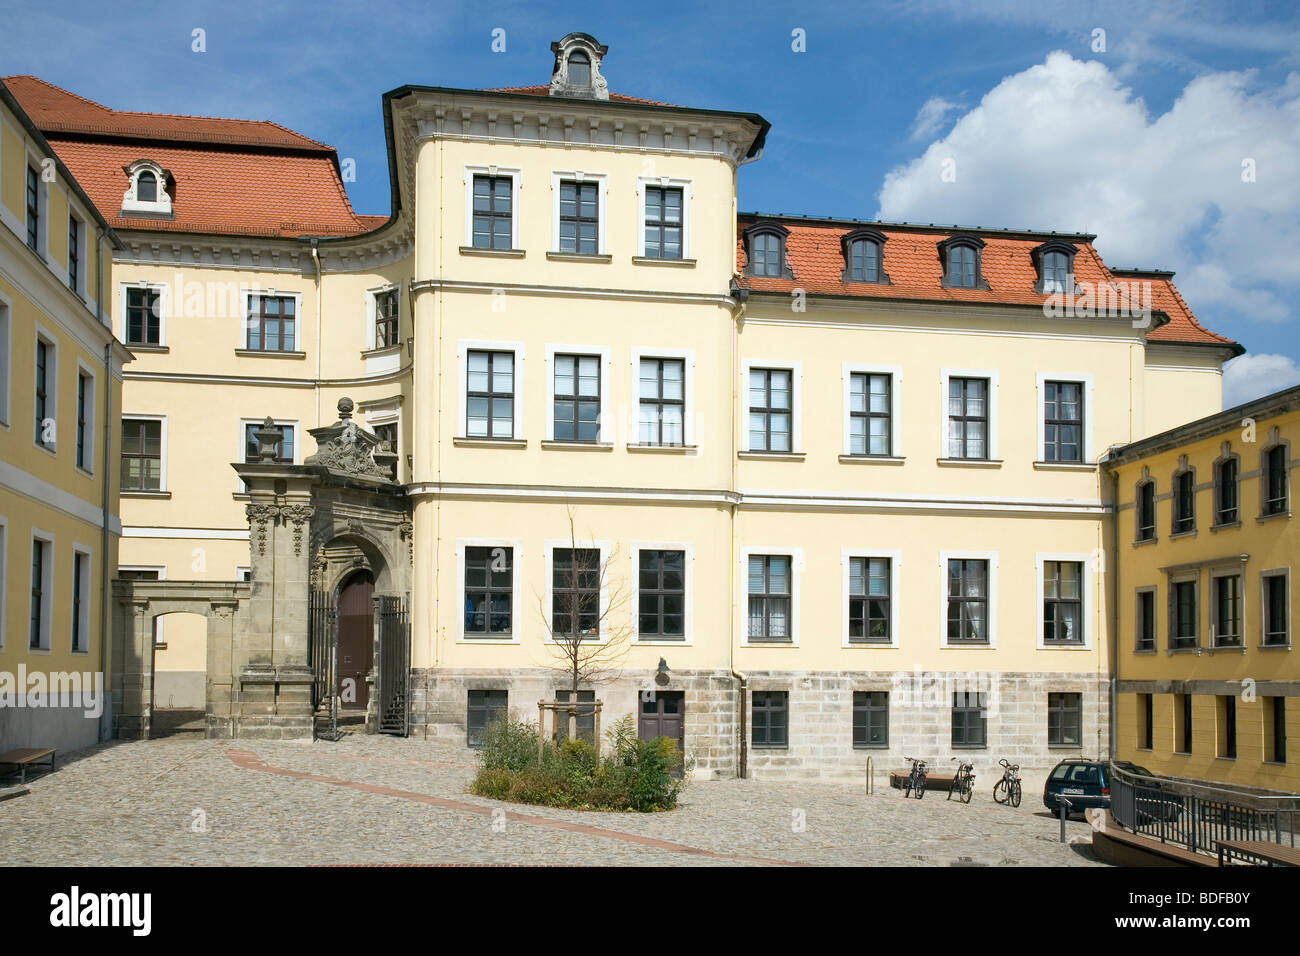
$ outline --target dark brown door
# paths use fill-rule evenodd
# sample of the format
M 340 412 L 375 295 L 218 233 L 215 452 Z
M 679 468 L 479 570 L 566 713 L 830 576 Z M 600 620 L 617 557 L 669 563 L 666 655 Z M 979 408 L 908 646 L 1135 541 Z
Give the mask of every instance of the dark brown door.
M 649 740 L 659 736 L 667 737 L 677 742 L 679 750 L 684 752 L 684 691 L 655 691 L 652 699 L 646 699 L 651 692 L 642 693 L 638 734 L 641 740 Z
M 366 678 L 372 667 L 374 640 L 373 613 L 373 577 L 369 571 L 362 571 L 351 577 L 339 591 L 339 655 L 338 670 L 341 707 L 345 709 L 365 709 L 368 704 L 368 687 Z

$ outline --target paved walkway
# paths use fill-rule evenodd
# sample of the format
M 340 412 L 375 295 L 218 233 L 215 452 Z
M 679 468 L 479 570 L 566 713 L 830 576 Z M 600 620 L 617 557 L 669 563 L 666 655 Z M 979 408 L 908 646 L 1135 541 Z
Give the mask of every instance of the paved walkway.
M 822 782 L 709 781 L 689 783 L 675 812 L 652 814 L 580 812 L 502 803 L 465 793 L 473 774 L 473 754 L 457 743 L 355 735 L 334 744 L 211 740 L 182 735 L 148 742 L 118 742 L 69 756 L 54 775 L 36 777 L 28 795 L 0 803 L 0 857 L 10 865 L 437 864 L 558 865 L 1100 865 L 1090 853 L 1088 824 L 1073 820 L 1066 831 L 1077 845 L 1059 844 L 1059 824 L 1040 807 L 1041 780 L 1026 780 L 1025 800 L 1018 810 L 994 804 L 985 780 L 969 806 L 946 801 L 942 792 L 907 801 L 878 779 L 879 793 L 864 795 L 859 784 Z

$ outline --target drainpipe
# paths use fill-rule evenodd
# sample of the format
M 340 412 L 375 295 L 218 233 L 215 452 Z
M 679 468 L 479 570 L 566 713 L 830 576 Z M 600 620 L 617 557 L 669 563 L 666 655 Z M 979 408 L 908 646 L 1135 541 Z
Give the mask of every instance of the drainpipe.
M 105 399 L 104 404 L 104 433 L 102 463 L 101 581 L 101 625 L 100 672 L 103 682 L 100 694 L 106 694 L 108 690 L 107 667 L 107 647 L 110 631 L 110 612 L 108 564 L 108 544 L 110 529 L 110 480 L 109 476 L 111 441 L 112 352 L 114 343 L 110 334 L 110 341 L 105 345 L 104 358 Z M 104 231 L 99 230 L 97 235 L 96 258 L 96 318 L 103 325 L 102 267 Z M 105 722 L 101 720 L 100 733 L 101 740 L 105 739 Z M 104 708 L 111 720 L 111 706 Z
M 318 252 L 318 241 L 317 237 L 311 237 L 311 254 L 315 271 L 316 325 L 316 372 L 314 386 L 314 401 L 317 426 L 321 426 L 320 394 L 321 368 L 322 318 L 322 275 L 321 264 Z
M 1118 643 L 1120 631 L 1119 613 L 1120 599 L 1120 538 L 1119 497 L 1120 481 L 1118 469 L 1113 477 L 1112 530 L 1112 547 L 1113 555 L 1112 566 L 1111 631 L 1109 645 L 1110 670 L 1109 683 L 1109 758 L 1112 762 L 1117 759 L 1117 732 L 1116 723 L 1117 717 Z
M 738 342 L 739 326 L 746 310 L 747 292 L 736 290 L 731 333 L 731 434 L 730 463 L 731 475 L 730 488 L 734 498 L 730 506 L 731 555 L 730 564 L 733 580 L 731 588 L 729 644 L 731 674 L 738 683 L 739 737 L 737 777 L 744 780 L 747 776 L 748 736 L 747 724 L 748 708 L 748 680 L 746 675 L 735 668 L 736 632 L 738 617 L 738 591 L 736 576 L 739 557 L 737 527 L 738 495 L 737 486 L 737 449 L 736 444 L 739 377 L 738 358 Z M 733 234 L 732 249 L 736 245 Z

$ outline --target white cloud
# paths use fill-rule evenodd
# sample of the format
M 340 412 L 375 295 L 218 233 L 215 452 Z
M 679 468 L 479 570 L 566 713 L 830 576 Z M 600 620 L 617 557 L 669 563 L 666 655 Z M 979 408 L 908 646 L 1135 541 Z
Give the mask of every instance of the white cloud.
M 959 104 L 939 96 L 932 96 L 923 104 L 913 122 L 909 137 L 913 140 L 919 140 L 929 138 L 939 131 L 945 124 L 948 114 L 959 108 Z
M 1194 312 L 1214 328 L 1226 317 L 1280 323 L 1295 317 L 1291 304 L 1300 292 L 1300 272 L 1294 267 L 1294 250 L 1300 246 L 1300 74 L 1291 74 L 1282 84 L 1262 88 L 1253 73 L 1219 72 L 1192 79 L 1165 114 L 1157 116 L 1100 61 L 1080 61 L 1058 50 L 1042 63 L 1004 79 L 918 158 L 889 172 L 880 191 L 878 216 L 884 219 L 1094 232 L 1101 255 L 1114 267 L 1173 268 Z M 955 161 L 956 181 L 947 183 L 941 176 L 946 159 Z M 1243 182 L 1243 161 L 1253 160 L 1255 182 Z
M 1300 384 L 1300 366 L 1288 356 L 1268 353 L 1248 354 L 1237 357 L 1224 366 L 1223 389 L 1223 408 L 1230 408 L 1248 401 Z

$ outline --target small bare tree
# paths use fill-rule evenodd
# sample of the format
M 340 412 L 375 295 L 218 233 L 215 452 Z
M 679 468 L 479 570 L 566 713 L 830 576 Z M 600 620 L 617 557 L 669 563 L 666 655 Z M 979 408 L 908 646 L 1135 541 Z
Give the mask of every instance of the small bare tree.
M 629 598 L 626 581 L 613 579 L 611 571 L 617 553 L 616 549 L 602 561 L 599 548 L 580 546 L 576 533 L 576 522 L 572 508 L 567 508 L 570 531 L 570 548 L 556 548 L 552 555 L 552 599 L 550 609 L 539 595 L 538 603 L 542 621 L 553 643 L 550 647 L 555 661 L 552 669 L 564 674 L 569 687 L 568 732 L 569 739 L 576 738 L 578 688 L 608 682 L 619 677 L 627 651 L 631 628 L 624 621 Z

